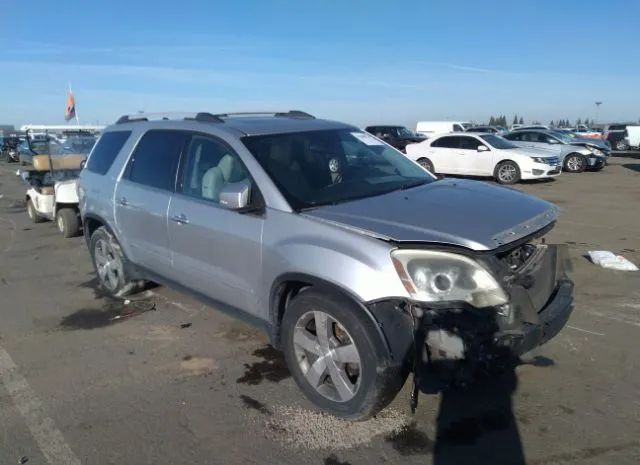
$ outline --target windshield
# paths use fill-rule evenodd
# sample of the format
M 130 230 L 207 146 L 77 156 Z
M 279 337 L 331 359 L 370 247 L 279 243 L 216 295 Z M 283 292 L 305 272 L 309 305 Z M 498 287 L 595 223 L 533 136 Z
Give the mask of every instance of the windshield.
M 341 129 L 263 136 L 248 136 L 241 140 L 273 180 L 292 207 L 297 210 L 323 205 L 340 203 L 356 199 L 379 195 L 396 190 L 419 186 L 435 180 L 430 174 L 395 150 L 368 134 L 358 130 Z
M 479 137 L 496 149 L 502 150 L 519 148 L 518 146 L 503 138 L 498 136 L 492 135 L 483 135 Z
M 553 131 L 549 131 L 553 137 L 554 137 L 561 140 L 562 142 L 566 143 L 570 143 L 573 138 L 578 137 L 573 134 L 569 134 L 564 132 Z
M 473 126 L 471 123 L 461 123 L 462 126 L 465 130 Z
M 397 130 L 398 133 L 398 137 L 415 137 L 415 135 L 412 131 L 405 127 L 398 127 Z

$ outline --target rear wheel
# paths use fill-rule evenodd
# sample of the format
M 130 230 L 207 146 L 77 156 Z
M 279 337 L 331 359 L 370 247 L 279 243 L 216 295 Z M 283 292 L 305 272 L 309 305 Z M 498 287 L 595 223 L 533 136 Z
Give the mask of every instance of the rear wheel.
M 29 199 L 27 203 L 27 213 L 29 217 L 33 223 L 40 223 L 46 221 L 44 220 L 46 219 L 39 215 L 32 200 L 33 199 Z
M 422 167 L 433 174 L 435 174 L 433 163 L 427 158 L 421 158 L 416 161 L 422 166 Z
M 579 154 L 569 154 L 566 158 L 564 163 L 564 167 L 565 171 L 572 173 L 580 173 L 586 170 L 587 164 L 587 160 L 583 155 Z
M 391 402 L 402 386 L 407 375 L 402 369 L 388 369 L 388 362 L 376 343 L 378 336 L 376 329 L 360 308 L 345 299 L 310 289 L 301 292 L 289 304 L 282 322 L 283 349 L 288 366 L 296 382 L 307 398 L 318 407 L 334 415 L 353 420 L 363 420 L 371 417 Z
M 127 274 L 128 262 L 116 238 L 103 226 L 97 229 L 91 236 L 90 241 L 90 251 L 93 263 L 97 273 L 100 287 L 113 296 L 120 297 L 131 293 L 138 289 L 144 282 L 133 280 Z
M 65 238 L 69 238 L 78 235 L 80 227 L 78 216 L 76 210 L 72 208 L 62 208 L 57 211 L 56 216 L 56 223 L 59 230 Z
M 494 177 L 499 184 L 508 185 L 516 183 L 521 180 L 521 175 L 519 167 L 515 162 L 508 160 L 500 163 L 495 167 Z

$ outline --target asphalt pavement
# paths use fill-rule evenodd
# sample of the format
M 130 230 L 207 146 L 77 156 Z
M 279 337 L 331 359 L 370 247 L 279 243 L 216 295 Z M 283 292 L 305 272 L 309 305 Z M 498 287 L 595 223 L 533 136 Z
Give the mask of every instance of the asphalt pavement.
M 574 266 L 577 305 L 566 329 L 516 368 L 465 387 L 435 395 L 422 395 L 416 415 L 410 415 L 408 384 L 389 407 L 369 422 L 349 423 L 319 413 L 303 397 L 289 375 L 281 355 L 267 344 L 267 337 L 254 328 L 169 288 L 154 288 L 128 302 L 105 297 L 98 290 L 86 246 L 82 238 L 64 239 L 52 223 L 31 224 L 25 212 L 24 186 L 15 174 L 15 165 L 0 165 L 0 464 L 290 464 L 328 465 L 399 464 L 607 464 L 628 465 L 640 463 L 640 274 L 597 268 L 585 256 L 588 250 L 613 250 L 640 265 L 640 155 L 628 153 L 613 157 L 603 172 L 562 175 L 554 181 L 525 183 L 516 187 L 556 203 L 563 210 L 558 225 L 549 235 L 549 242 L 568 243 Z

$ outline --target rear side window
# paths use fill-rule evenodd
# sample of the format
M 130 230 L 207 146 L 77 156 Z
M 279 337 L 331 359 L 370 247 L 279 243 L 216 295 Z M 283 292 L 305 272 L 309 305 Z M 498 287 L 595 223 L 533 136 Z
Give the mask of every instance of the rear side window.
M 103 134 L 100 138 L 92 152 L 87 162 L 85 169 L 96 174 L 103 175 L 107 173 L 116 157 L 131 134 L 131 131 L 114 131 Z
M 450 148 L 458 148 L 459 144 L 458 137 L 454 137 L 448 136 L 450 137 L 443 137 L 438 139 L 431 143 L 431 147 Z
M 153 130 L 146 133 L 139 142 L 131 158 L 128 168 L 128 179 L 133 182 L 160 189 L 173 190 L 175 182 L 179 158 L 189 137 L 188 133 L 179 131 Z
M 463 132 L 464 130 L 464 129 L 461 125 L 455 124 L 453 126 L 453 132 Z

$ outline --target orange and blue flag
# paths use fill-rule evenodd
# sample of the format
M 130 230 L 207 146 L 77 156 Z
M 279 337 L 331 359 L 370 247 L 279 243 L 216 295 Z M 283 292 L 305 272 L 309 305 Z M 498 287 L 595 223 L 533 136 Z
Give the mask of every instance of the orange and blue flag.
M 75 117 L 76 115 L 75 104 L 75 100 L 73 92 L 69 89 L 65 114 L 65 120 L 68 121 Z

